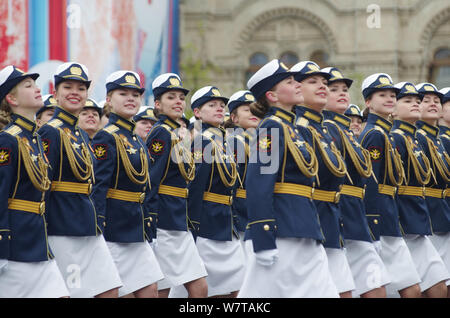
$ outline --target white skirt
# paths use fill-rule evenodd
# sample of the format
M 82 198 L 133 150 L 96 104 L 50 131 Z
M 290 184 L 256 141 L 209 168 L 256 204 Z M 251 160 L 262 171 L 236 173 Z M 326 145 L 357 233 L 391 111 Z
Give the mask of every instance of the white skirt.
M 425 291 L 436 284 L 442 281 L 447 281 L 450 277 L 449 273 L 439 254 L 431 242 L 428 237 L 419 235 L 406 235 L 404 238 L 422 281 L 420 285 L 422 291 Z M 449 244 L 448 248 L 450 248 Z
M 238 296 L 240 298 L 338 298 L 339 296 L 335 285 L 329 271 L 327 256 L 323 245 L 316 241 L 311 239 L 291 238 L 277 238 L 276 242 L 279 257 L 276 263 L 271 266 L 263 266 L 257 263 L 253 249 L 253 245 L 251 240 L 246 241 L 247 251 L 252 250 L 248 257 L 247 269 L 243 284 Z
M 365 293 L 388 284 L 391 282 L 386 268 L 375 248 L 374 244 L 366 241 L 346 240 L 345 242 L 347 259 L 352 273 L 356 288 L 353 292 L 353 297 L 358 297 Z
M 409 250 L 403 238 L 401 237 L 380 236 L 381 246 L 380 256 L 385 265 L 391 279 L 391 283 L 386 286 L 386 293 L 389 298 L 394 298 L 399 297 L 398 291 L 417 284 L 421 282 L 420 276 L 417 271 Z
M 243 281 L 245 273 L 244 262 L 244 255 L 242 250 L 241 243 L 237 239 L 233 237 L 233 241 L 219 241 L 207 239 L 201 237 L 197 237 L 196 244 L 200 255 L 205 265 L 208 276 L 206 277 L 208 288 L 208 297 L 223 295 L 227 295 L 235 291 L 239 291 Z M 169 298 L 186 298 L 188 295 L 184 286 L 178 286 L 171 289 L 169 294 Z
M 8 261 L 8 267 L 0 275 L 0 298 L 54 298 L 69 297 L 70 294 L 66 287 L 65 283 L 56 263 L 54 259 L 48 261 L 27 263 L 23 262 Z
M 445 233 L 443 234 L 434 234 L 430 236 L 428 236 L 430 240 L 439 254 L 447 269 L 450 273 L 450 233 Z M 450 280 L 447 280 L 446 285 L 450 287 Z
M 338 291 L 338 293 L 342 293 L 351 291 L 355 290 L 355 285 L 348 261 L 346 255 L 345 249 L 325 248 L 328 260 L 328 265 L 331 276 Z
M 125 296 L 155 283 L 164 278 L 164 276 L 152 249 L 148 242 L 130 243 L 125 243 L 107 242 L 111 254 L 119 273 L 123 285 L 119 290 L 119 297 Z
M 182 285 L 200 278 L 207 276 L 206 268 L 199 254 L 192 235 L 190 232 L 180 231 L 170 231 L 157 228 L 157 242 L 154 248 L 155 255 L 159 263 L 161 269 L 164 275 L 164 279 L 158 282 L 158 289 L 161 290 Z
M 61 273 L 72 298 L 90 298 L 115 288 L 121 287 L 122 285 L 118 272 L 104 238 L 101 234 L 100 236 L 94 237 L 95 236 L 84 237 L 48 236 L 49 244 L 55 256 L 55 259 Z

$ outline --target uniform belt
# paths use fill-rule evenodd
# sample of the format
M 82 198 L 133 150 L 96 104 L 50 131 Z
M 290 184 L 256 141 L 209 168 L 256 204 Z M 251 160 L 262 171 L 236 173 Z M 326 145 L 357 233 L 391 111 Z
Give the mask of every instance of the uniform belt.
M 340 199 L 340 192 L 315 189 L 314 191 L 313 198 L 314 200 L 326 202 L 335 203 L 335 204 L 339 203 Z
M 236 192 L 236 197 L 239 198 L 246 199 L 246 190 L 244 189 L 237 189 Z
M 82 183 L 70 182 L 52 181 L 51 187 L 51 191 L 58 192 L 66 192 L 84 194 L 89 195 L 92 191 L 92 184 L 90 183 Z
M 143 192 L 131 192 L 122 190 L 114 189 L 109 189 L 107 193 L 107 198 L 124 201 L 130 202 L 143 203 L 145 199 L 145 193 Z
M 203 200 L 207 201 L 221 204 L 231 206 L 233 201 L 233 197 L 231 196 L 224 195 L 212 193 L 210 192 L 204 192 Z
M 300 196 L 305 197 L 312 199 L 314 191 L 316 191 L 311 187 L 298 184 L 288 183 L 276 183 L 274 189 L 274 193 L 277 194 L 288 194 Z
M 447 197 L 449 194 L 448 189 L 440 189 L 430 188 L 426 188 L 425 191 L 425 195 L 429 197 L 438 198 L 442 199 Z
M 159 188 L 158 193 L 161 194 L 178 197 L 183 198 L 188 198 L 188 189 L 186 188 L 181 188 L 165 185 L 160 185 Z
M 394 197 L 397 191 L 397 188 L 395 187 L 383 184 L 379 184 L 379 193 L 382 194 L 388 195 Z
M 45 211 L 45 202 L 39 202 L 31 201 L 16 199 L 8 199 L 8 208 L 12 210 L 17 210 L 22 211 L 43 215 Z
M 406 186 L 399 186 L 398 190 L 398 194 L 400 195 L 417 196 L 424 197 L 426 193 L 426 191 L 425 187 Z
M 366 189 L 364 188 L 347 185 L 343 185 L 343 186 L 340 192 L 342 196 L 343 195 L 346 195 L 356 197 L 362 199 L 364 199 Z

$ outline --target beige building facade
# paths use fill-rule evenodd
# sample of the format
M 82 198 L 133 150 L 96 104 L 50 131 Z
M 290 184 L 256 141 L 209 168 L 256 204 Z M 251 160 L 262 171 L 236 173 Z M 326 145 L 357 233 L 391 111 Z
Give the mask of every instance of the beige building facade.
M 276 58 L 283 60 L 288 66 L 306 60 L 313 60 L 322 67 L 333 66 L 340 68 L 344 75 L 355 79 L 351 92 L 353 102 L 361 106 L 362 100 L 360 90 L 362 79 L 371 74 L 381 72 L 389 73 L 395 82 L 410 81 L 416 84 L 426 81 L 434 82 L 439 89 L 450 86 L 450 0 L 239 0 L 180 0 L 180 12 L 181 71 L 186 83 L 195 89 L 205 85 L 214 85 L 220 88 L 223 94 L 229 96 L 237 90 L 246 89 L 245 85 L 249 76 L 267 61 Z

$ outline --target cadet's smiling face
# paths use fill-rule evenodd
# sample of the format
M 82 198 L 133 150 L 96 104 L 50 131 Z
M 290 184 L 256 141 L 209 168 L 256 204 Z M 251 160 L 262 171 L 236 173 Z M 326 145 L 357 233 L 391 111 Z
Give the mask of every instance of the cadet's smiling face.
M 59 84 L 54 94 L 59 106 L 68 112 L 69 112 L 75 116 L 78 116 L 85 104 L 88 97 L 88 90 L 86 84 L 79 81 L 69 80 L 63 82 Z
M 320 75 L 312 75 L 303 80 L 301 89 L 304 100 L 304 105 L 318 112 L 322 111 L 328 102 L 329 90 L 327 86 L 328 82 L 326 78 Z
M 409 123 L 413 124 L 420 119 L 421 115 L 419 106 L 420 104 L 420 98 L 417 96 L 406 96 L 401 98 L 397 101 L 393 115 L 395 119 L 403 120 Z
M 94 109 L 90 108 L 86 108 L 81 111 L 79 117 L 78 125 L 90 135 L 98 131 L 100 127 L 100 117 L 98 112 Z
M 425 94 L 421 103 L 420 104 L 421 120 L 422 120 L 434 126 L 441 116 L 442 112 L 442 105 L 439 97 L 435 94 Z
M 366 101 L 366 105 L 370 110 L 370 112 L 378 115 L 386 119 L 393 113 L 396 102 L 396 92 L 392 89 L 385 89 L 383 90 L 379 90 L 373 93 Z
M 345 82 L 341 81 L 336 81 L 338 82 L 334 82 L 328 86 L 329 90 L 328 103 L 327 101 L 326 109 L 340 114 L 344 114 L 347 109 L 349 105 L 350 99 L 349 90 Z
M 186 105 L 185 98 L 185 93 L 181 91 L 174 90 L 164 93 L 160 98 L 160 99 L 155 101 L 155 107 L 163 114 L 174 120 L 181 118 L 185 109 Z
M 135 131 L 135 133 L 139 136 L 144 140 L 145 140 L 148 134 L 153 126 L 154 122 L 148 119 L 143 119 L 136 122 Z
M 206 103 L 200 107 L 194 109 L 195 116 L 204 122 L 216 127 L 219 127 L 224 122 L 225 112 L 225 108 L 226 106 L 223 100 L 218 99 L 214 99 Z
M 122 117 L 130 121 L 138 112 L 141 106 L 142 101 L 140 92 L 134 89 L 126 89 L 117 89 L 107 96 L 106 101 L 111 104 L 113 112 Z
M 356 116 L 350 116 L 351 120 L 350 129 L 358 138 L 362 130 L 362 123 L 363 123 L 361 118 Z

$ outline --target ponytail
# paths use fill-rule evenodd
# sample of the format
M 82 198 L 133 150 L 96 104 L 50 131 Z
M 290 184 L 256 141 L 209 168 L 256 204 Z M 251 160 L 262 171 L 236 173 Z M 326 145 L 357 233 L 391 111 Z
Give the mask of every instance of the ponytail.
M 258 100 L 250 105 L 250 110 L 253 115 L 259 118 L 264 118 L 270 109 L 271 106 L 269 104 L 265 96 L 263 96 Z
M 5 98 L 1 101 L 0 106 L 0 130 L 2 130 L 12 121 L 11 116 L 13 112 L 11 107 L 5 96 Z M 17 93 L 17 86 L 11 90 L 8 94 L 16 95 Z

